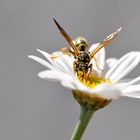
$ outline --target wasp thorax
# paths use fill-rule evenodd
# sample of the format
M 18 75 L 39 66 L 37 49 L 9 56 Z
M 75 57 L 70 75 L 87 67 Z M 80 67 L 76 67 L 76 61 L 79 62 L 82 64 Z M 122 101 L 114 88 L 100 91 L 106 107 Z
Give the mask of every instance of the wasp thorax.
M 83 37 L 77 37 L 73 42 L 78 49 L 79 51 L 83 51 L 87 50 L 88 46 L 88 44 L 87 40 Z
M 90 59 L 89 54 L 88 52 L 83 51 L 79 54 L 78 58 L 78 62 L 89 63 Z

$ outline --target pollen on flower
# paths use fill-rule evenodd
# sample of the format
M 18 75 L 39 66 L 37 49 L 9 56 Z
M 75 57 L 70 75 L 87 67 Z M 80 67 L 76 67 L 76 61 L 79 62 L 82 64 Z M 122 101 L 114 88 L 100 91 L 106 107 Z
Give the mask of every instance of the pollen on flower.
M 102 76 L 99 76 L 95 74 L 91 74 L 89 77 L 89 75 L 85 75 L 85 77 L 77 76 L 77 79 L 83 83 L 85 85 L 90 88 L 94 88 L 98 85 L 102 83 L 106 83 L 111 84 L 111 83 L 110 79 L 106 79 Z

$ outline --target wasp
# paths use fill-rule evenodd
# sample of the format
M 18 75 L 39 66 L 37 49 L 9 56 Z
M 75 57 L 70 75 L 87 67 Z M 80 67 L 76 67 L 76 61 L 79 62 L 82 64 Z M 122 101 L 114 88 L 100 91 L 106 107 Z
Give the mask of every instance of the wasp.
M 109 43 L 112 39 L 116 37 L 121 30 L 122 29 L 121 27 L 110 35 L 99 44 L 92 52 L 88 52 L 88 45 L 87 40 L 83 37 L 79 37 L 75 40 L 73 41 L 63 28 L 60 26 L 58 22 L 54 19 L 54 21 L 60 32 L 66 40 L 71 47 L 71 49 L 69 48 L 61 48 L 60 51 L 65 54 L 68 55 L 72 55 L 75 59 L 73 63 L 73 67 L 74 71 L 78 77 L 81 77 L 85 79 L 87 77 L 89 77 L 92 72 L 92 63 L 90 63 L 93 58 L 95 59 L 95 61 L 97 69 L 101 70 L 98 66 L 95 56 L 95 55 L 98 51 Z M 51 58 L 57 58 L 55 57 L 51 56 L 53 57 Z

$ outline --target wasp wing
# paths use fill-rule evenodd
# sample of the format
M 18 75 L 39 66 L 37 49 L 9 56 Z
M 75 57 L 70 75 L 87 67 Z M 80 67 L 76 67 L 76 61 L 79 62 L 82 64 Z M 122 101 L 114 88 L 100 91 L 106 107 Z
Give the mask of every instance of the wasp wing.
M 72 48 L 75 54 L 76 55 L 80 54 L 79 53 L 76 47 L 69 36 L 68 35 L 65 31 L 58 23 L 54 18 L 54 21 L 56 25 L 60 31 L 61 33 L 67 41 Z
M 115 38 L 122 29 L 121 26 L 119 29 L 110 35 L 105 39 L 101 42 L 97 48 L 91 52 L 90 57 L 93 58 L 96 53 L 102 48 L 108 44 L 113 38 Z

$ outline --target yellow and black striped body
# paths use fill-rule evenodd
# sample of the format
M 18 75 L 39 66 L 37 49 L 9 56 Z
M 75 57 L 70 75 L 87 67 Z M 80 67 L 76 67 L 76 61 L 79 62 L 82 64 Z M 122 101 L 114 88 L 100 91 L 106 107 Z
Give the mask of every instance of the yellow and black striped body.
M 75 68 L 77 75 L 78 76 L 80 75 L 84 75 L 84 73 L 87 73 L 89 69 L 89 65 L 90 59 L 89 53 L 85 51 L 81 51 L 79 55 L 76 57 Z

